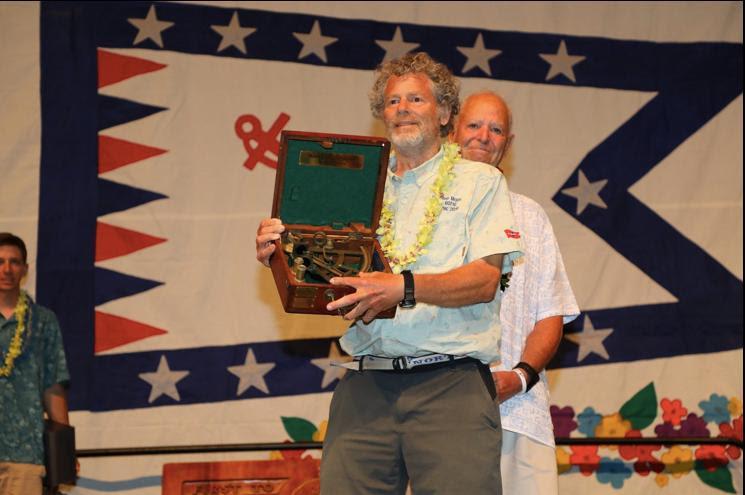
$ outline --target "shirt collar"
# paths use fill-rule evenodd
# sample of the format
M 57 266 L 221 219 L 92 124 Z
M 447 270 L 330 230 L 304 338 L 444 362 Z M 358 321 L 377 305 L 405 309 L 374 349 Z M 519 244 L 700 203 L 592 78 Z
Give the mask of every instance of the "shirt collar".
M 387 174 L 389 180 L 396 180 L 400 181 L 404 179 L 415 181 L 419 187 L 423 184 L 435 174 L 444 154 L 444 146 L 441 144 L 439 151 L 431 158 L 422 164 L 415 168 L 406 172 L 403 177 L 399 177 L 395 174 L 396 166 L 396 156 L 392 152 L 390 159 Z

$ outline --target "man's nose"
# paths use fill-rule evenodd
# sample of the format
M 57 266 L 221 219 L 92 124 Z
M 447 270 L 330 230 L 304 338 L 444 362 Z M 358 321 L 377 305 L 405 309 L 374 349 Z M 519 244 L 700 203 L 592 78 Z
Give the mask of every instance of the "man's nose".
M 406 113 L 408 112 L 409 102 L 404 99 L 403 99 L 398 102 L 397 109 L 397 113 Z
M 482 126 L 477 130 L 476 135 L 477 139 L 481 142 L 484 143 L 488 142 L 489 138 L 489 134 L 488 129 L 486 126 Z

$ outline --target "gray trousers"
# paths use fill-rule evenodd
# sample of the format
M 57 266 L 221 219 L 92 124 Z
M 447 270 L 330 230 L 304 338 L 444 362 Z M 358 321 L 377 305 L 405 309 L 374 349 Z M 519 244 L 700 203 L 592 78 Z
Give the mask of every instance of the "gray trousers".
M 498 495 L 502 494 L 500 469 L 501 431 L 496 391 L 487 366 L 471 360 L 463 362 L 459 360 L 436 369 L 403 372 L 377 371 L 347 372 L 336 388 L 330 407 L 329 424 L 324 443 L 321 471 L 321 495 L 403 495 L 410 479 L 413 495 Z

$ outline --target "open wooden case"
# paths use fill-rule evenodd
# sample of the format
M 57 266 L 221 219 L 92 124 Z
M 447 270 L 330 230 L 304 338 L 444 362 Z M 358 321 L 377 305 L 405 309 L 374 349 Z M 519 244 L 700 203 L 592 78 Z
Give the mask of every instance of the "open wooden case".
M 280 218 L 286 227 L 281 239 L 275 241 L 276 249 L 270 261 L 275 282 L 285 311 L 293 313 L 339 314 L 326 310 L 327 303 L 355 291 L 351 287 L 331 285 L 328 281 L 333 276 L 354 276 L 361 272 L 379 271 L 391 273 L 391 269 L 375 236 L 382 206 L 384 187 L 391 144 L 384 138 L 292 131 L 282 131 L 272 210 L 272 217 Z M 389 319 L 395 315 L 395 306 L 377 316 Z

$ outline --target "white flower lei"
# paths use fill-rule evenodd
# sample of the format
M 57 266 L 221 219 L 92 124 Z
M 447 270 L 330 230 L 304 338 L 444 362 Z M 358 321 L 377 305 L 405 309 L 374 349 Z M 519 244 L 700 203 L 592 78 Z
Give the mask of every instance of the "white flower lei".
M 460 157 L 460 149 L 456 143 L 446 143 L 444 147 L 443 158 L 438 170 L 437 177 L 431 187 L 432 195 L 426 204 L 424 216 L 422 220 L 414 244 L 405 252 L 398 251 L 398 241 L 395 237 L 395 221 L 393 212 L 391 209 L 392 203 L 389 199 L 384 200 L 377 234 L 381 236 L 380 241 L 381 247 L 391 266 L 393 273 L 399 273 L 407 266 L 415 263 L 419 256 L 427 252 L 426 247 L 432 242 L 433 232 L 442 209 L 441 196 L 456 175 L 452 172 L 455 163 Z

